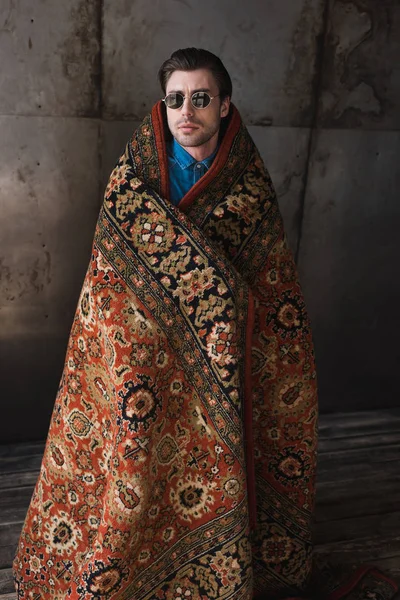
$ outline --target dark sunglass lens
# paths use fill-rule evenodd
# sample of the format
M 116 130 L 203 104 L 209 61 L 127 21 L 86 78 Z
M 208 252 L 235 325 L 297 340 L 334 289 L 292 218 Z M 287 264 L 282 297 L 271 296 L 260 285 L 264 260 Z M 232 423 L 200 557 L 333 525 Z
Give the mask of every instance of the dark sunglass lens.
M 168 108 L 176 109 L 181 107 L 184 101 L 184 97 L 179 93 L 172 93 L 168 95 L 167 95 L 165 99 L 165 103 Z
M 211 99 L 208 93 L 204 92 L 196 92 L 191 96 L 192 103 L 195 108 L 206 108 L 210 103 Z

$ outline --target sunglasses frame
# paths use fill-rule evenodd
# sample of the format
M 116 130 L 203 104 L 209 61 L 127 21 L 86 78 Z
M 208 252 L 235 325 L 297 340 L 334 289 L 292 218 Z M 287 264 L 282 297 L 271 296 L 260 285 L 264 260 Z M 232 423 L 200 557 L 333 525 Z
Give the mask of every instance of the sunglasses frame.
M 213 99 L 221 95 L 219 94 L 214 95 L 216 96 L 211 96 L 208 92 L 204 92 L 198 91 L 199 92 L 194 92 L 190 97 L 190 101 L 192 106 L 197 110 L 203 110 L 209 107 Z M 165 103 L 166 107 L 171 109 L 172 110 L 177 110 L 181 108 L 184 104 L 185 100 L 188 96 L 185 96 L 179 92 L 172 92 L 161 99 Z M 193 96 L 197 94 L 206 94 L 210 99 L 209 103 L 204 107 L 200 107 L 196 106 L 193 102 Z M 166 100 L 171 94 L 173 94 L 178 95 L 182 97 L 182 103 L 181 105 L 174 108 L 167 105 Z

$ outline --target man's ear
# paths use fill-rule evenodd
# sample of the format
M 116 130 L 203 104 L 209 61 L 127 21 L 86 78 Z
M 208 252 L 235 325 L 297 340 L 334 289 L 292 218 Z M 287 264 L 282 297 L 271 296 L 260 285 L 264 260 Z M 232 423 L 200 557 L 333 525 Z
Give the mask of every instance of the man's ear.
M 227 116 L 229 112 L 230 102 L 230 97 L 228 96 L 221 101 L 220 112 L 220 117 L 222 118 Z

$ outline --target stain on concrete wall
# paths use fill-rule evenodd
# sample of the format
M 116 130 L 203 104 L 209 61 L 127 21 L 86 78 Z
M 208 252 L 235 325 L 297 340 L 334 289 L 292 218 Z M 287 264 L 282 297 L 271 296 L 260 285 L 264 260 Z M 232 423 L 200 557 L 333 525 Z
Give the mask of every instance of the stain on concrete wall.
M 28 0 L 3 0 L 0 4 L 0 54 L 1 58 L 0 81 L 0 88 L 4 93 L 0 93 L 0 114 L 82 116 L 97 116 L 99 111 L 100 39 L 100 0 L 73 0 L 66 2 L 46 0 L 39 2 L 32 2 Z
M 319 125 L 326 127 L 347 127 L 351 128 L 366 127 L 376 129 L 398 129 L 400 125 L 399 99 L 400 95 L 400 8 L 398 1 L 386 0 L 378 3 L 373 0 L 337 0 L 332 3 L 330 12 L 323 73 L 323 88 L 320 100 Z

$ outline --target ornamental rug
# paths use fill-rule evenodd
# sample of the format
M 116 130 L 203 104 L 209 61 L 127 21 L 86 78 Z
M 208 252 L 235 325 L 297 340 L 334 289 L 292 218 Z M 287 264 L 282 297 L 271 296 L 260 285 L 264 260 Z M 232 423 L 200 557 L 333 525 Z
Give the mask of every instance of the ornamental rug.
M 234 106 L 224 124 L 219 149 L 212 166 L 176 207 L 170 203 L 166 147 L 168 135 L 163 107 L 158 103 L 130 140 L 110 178 L 96 228 L 91 257 L 75 315 L 40 472 L 13 563 L 18 599 L 188 600 L 274 598 L 298 595 L 309 584 L 312 560 L 311 533 L 316 456 L 316 381 L 311 332 L 292 257 L 288 248 L 273 187 L 258 153 Z

